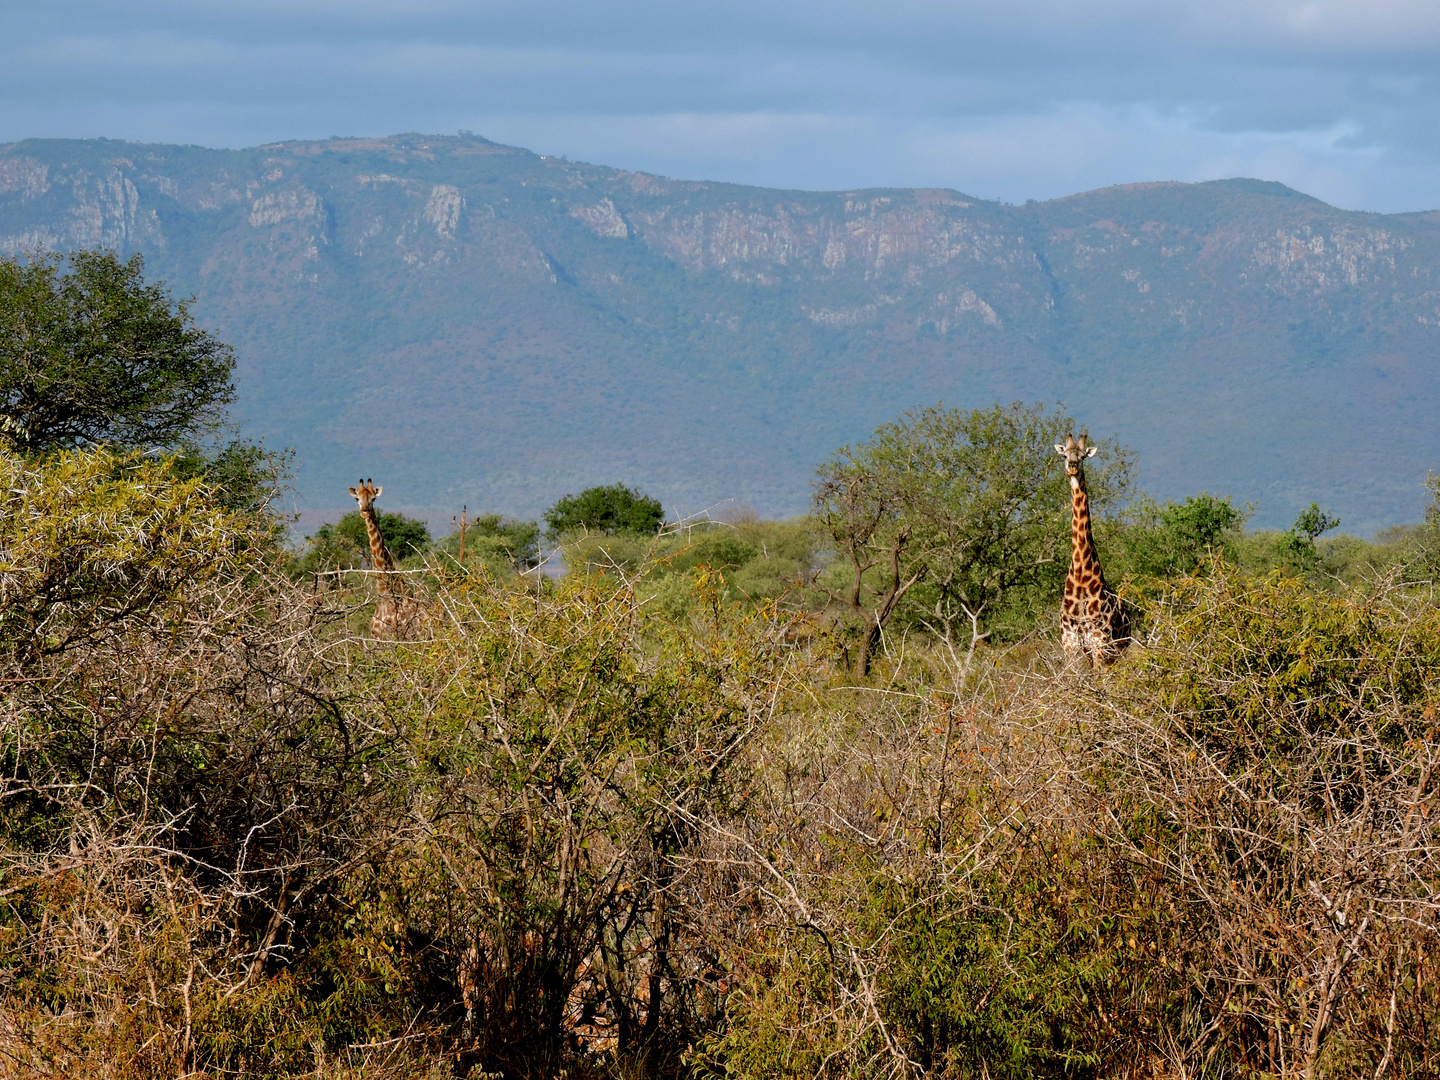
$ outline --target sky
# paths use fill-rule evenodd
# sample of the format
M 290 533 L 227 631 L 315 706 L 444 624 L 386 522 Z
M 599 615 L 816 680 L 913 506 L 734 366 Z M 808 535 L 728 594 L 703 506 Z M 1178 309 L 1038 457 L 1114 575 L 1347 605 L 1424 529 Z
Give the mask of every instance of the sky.
M 1017 203 L 1119 183 L 1249 176 L 1280 181 L 1346 209 L 1392 212 L 1440 208 L 1440 0 L 600 0 L 44 0 L 0 0 L 0 139 L 93 136 L 235 148 L 294 138 L 468 131 L 545 153 L 672 176 L 808 189 L 933 185 Z

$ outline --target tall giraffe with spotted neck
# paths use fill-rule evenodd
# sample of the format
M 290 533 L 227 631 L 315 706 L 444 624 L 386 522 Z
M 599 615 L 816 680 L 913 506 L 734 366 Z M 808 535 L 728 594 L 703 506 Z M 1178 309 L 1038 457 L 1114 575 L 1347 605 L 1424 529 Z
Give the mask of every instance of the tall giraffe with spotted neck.
M 1063 648 L 1070 657 L 1085 655 L 1096 669 L 1114 662 L 1130 642 L 1128 618 L 1122 600 L 1106 585 L 1092 535 L 1090 511 L 1083 462 L 1096 454 L 1098 447 L 1087 445 L 1087 436 L 1083 432 L 1078 441 L 1069 433 L 1064 444 L 1056 444 L 1054 450 L 1064 458 L 1072 495 L 1072 563 L 1065 584 L 1061 622 Z
M 414 606 L 397 584 L 397 565 L 381 534 L 373 503 L 383 492 L 383 487 L 373 485 L 373 480 L 361 480 L 358 487 L 349 488 L 349 494 L 357 500 L 360 515 L 365 525 L 369 542 L 372 568 L 376 573 L 378 594 L 375 614 L 371 621 L 371 633 L 378 638 L 402 638 L 408 635 L 414 616 Z

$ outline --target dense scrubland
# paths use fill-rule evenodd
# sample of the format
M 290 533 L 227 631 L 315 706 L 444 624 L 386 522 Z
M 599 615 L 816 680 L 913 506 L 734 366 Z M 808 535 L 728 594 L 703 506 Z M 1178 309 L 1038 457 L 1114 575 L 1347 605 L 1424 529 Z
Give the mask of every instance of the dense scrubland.
M 1440 807 L 1435 790 L 1440 753 L 1440 491 L 1433 477 L 1423 523 L 1362 541 L 1314 505 L 1287 532 L 1247 532 L 1246 509 L 1209 493 L 1161 506 L 1135 490 L 1129 451 L 1106 445 L 1088 475 L 1106 571 L 1132 607 L 1137 639 L 1117 665 L 1099 672 L 1064 661 L 1054 629 L 1070 534 L 1066 483 L 1051 445 L 1072 423 L 1063 411 L 1022 405 L 909 413 L 819 466 L 811 515 L 777 523 L 737 510 L 666 524 L 644 495 L 618 485 L 561 499 L 541 525 L 490 514 L 440 542 L 399 514 L 378 519 L 400 563 L 390 595 L 417 613 L 405 641 L 370 636 L 377 585 L 356 520 L 324 528 L 296 549 L 271 506 L 278 462 L 244 443 L 195 440 L 214 392 L 174 414 L 171 439 L 126 439 L 98 393 L 84 438 L 53 426 L 76 401 L 64 380 L 39 379 L 20 336 L 6 339 L 33 368 L 0 410 L 0 679 L 0 1075 L 113 1078 L 226 1076 L 403 1079 L 449 1077 L 1400 1077 L 1440 1073 Z M 137 416 L 178 400 L 162 363 Z M 224 397 L 226 361 L 200 337 L 213 385 Z M 75 370 L 83 341 L 55 349 L 53 370 Z M 139 296 L 137 277 L 93 286 Z
M 863 676 L 854 661 L 874 615 L 845 602 L 854 568 L 824 511 L 805 521 L 684 523 L 655 533 L 571 536 L 563 580 L 533 573 L 535 554 L 505 546 L 523 527 L 489 520 L 460 562 L 454 540 L 411 548 L 402 577 L 425 616 L 413 641 L 368 639 L 371 574 L 284 549 L 268 511 L 230 506 L 215 482 L 162 457 L 96 449 L 1 459 L 5 672 L 1 1068 L 15 1075 L 98 1076 L 1327 1076 L 1428 1074 L 1439 1066 L 1436 915 L 1440 897 L 1440 818 L 1433 791 L 1440 670 L 1440 614 L 1429 582 L 1440 522 L 1376 542 L 1248 533 L 1223 499 L 1138 507 L 1105 523 L 1100 541 L 1144 627 L 1124 661 L 1099 675 L 1065 667 L 1052 629 L 1057 563 L 1006 590 L 961 635 L 935 622 L 943 566 L 925 572 L 886 621 Z M 889 590 L 884 564 L 860 574 L 870 599 Z M 1063 500 L 1041 522 L 1063 537 Z M 347 542 L 330 529 L 329 561 Z

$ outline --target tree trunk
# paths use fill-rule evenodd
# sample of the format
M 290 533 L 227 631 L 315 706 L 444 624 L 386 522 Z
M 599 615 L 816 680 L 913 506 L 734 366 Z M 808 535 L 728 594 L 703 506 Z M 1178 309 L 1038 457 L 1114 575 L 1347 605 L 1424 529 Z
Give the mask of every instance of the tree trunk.
M 854 674 L 862 679 L 868 676 L 873 655 L 880 642 L 881 627 L 878 621 L 872 618 L 867 620 L 859 641 L 853 667 Z
M 923 575 L 924 569 L 917 570 L 903 585 L 900 579 L 900 562 L 902 552 L 908 540 L 908 529 L 897 536 L 888 554 L 888 561 L 886 586 L 874 611 L 866 616 L 863 624 L 864 628 L 857 650 L 853 672 L 859 677 L 868 677 L 873 656 L 880 644 L 883 627 L 893 613 L 900 600 Z

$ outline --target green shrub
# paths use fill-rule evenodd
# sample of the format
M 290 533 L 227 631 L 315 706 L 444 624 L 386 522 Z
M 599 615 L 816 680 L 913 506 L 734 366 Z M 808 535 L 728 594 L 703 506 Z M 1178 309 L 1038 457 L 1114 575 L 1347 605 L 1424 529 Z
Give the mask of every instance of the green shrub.
M 1236 558 L 1237 544 L 1246 514 L 1232 506 L 1230 500 L 1202 492 L 1179 503 L 1169 502 L 1161 506 L 1143 499 L 1132 510 L 1123 527 L 1108 529 L 1106 536 L 1113 543 L 1117 558 L 1112 571 L 1117 580 L 1126 576 L 1165 578 L 1201 573 L 1217 556 L 1233 562 Z
M 464 563 L 468 565 L 477 562 L 502 575 L 534 568 L 540 561 L 540 527 L 537 522 L 514 519 L 497 514 L 483 514 L 468 522 L 465 534 Z M 433 546 L 435 551 L 456 560 L 461 559 L 460 534 L 458 529 L 444 537 Z
M 618 534 L 653 535 L 659 531 L 664 522 L 663 506 L 659 501 L 632 488 L 617 484 L 589 488 L 576 495 L 565 495 L 543 514 L 550 536 L 557 538 L 585 531 L 609 535 Z

